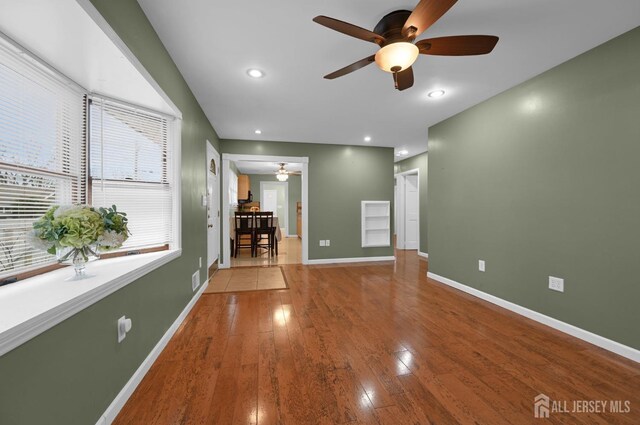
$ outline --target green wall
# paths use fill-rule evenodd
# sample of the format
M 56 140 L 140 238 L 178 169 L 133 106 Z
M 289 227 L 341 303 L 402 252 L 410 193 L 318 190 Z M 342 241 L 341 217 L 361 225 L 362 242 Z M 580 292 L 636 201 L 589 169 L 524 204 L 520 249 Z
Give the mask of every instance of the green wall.
M 296 235 L 297 226 L 296 203 L 302 201 L 301 182 L 301 176 L 290 175 L 287 181 L 288 183 L 288 219 L 289 235 Z M 250 189 L 253 195 L 254 201 L 260 201 L 260 182 L 278 182 L 278 181 L 274 174 L 264 175 L 266 174 L 257 175 L 253 174 L 248 176 L 250 177 Z
M 92 0 L 97 8 L 181 111 L 183 115 L 182 138 L 182 257 L 145 276 L 1 357 L 0 362 L 0 423 L 9 425 L 32 424 L 94 424 L 194 295 L 189 284 L 191 275 L 198 268 L 198 257 L 206 258 L 205 210 L 200 205 L 200 195 L 205 192 L 206 164 L 205 139 L 209 139 L 219 152 L 220 144 L 216 134 L 137 3 L 131 0 Z M 123 343 L 117 344 L 115 323 L 123 314 L 133 319 L 133 328 Z M 206 270 L 202 267 L 200 275 L 205 276 Z
M 428 154 L 426 152 L 398 162 L 394 166 L 395 173 L 400 173 L 411 170 L 418 169 L 419 171 L 419 190 L 420 228 L 420 247 L 419 251 L 423 253 L 428 253 L 428 246 L 427 237 L 428 229 L 427 208 L 428 166 Z
M 381 256 L 393 256 L 393 247 L 361 248 L 361 211 L 360 206 L 362 200 L 389 200 L 393 204 L 393 166 L 394 156 L 392 148 L 388 148 L 262 141 L 222 140 L 222 152 L 238 154 L 309 157 L 309 259 L 324 259 Z M 330 239 L 331 247 L 319 247 L 320 239 Z
M 640 250 L 640 27 L 621 36 L 429 129 L 429 249 L 430 271 L 632 347 L 639 350 Z M 565 278 L 565 293 L 558 293 L 548 289 L 548 275 Z M 486 259 L 486 273 L 477 272 L 478 259 Z

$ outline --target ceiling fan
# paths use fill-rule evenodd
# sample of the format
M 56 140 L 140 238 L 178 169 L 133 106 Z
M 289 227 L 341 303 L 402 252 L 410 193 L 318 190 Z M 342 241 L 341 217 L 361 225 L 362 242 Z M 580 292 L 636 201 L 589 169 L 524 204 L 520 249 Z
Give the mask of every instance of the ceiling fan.
M 485 35 L 468 35 L 441 37 L 421 40 L 413 44 L 414 39 L 426 30 L 445 14 L 458 0 L 421 0 L 413 11 L 399 10 L 389 13 L 381 19 L 372 31 L 339 20 L 324 16 L 316 16 L 313 21 L 341 33 L 366 41 L 377 44 L 381 47 L 376 54 L 363 59 L 327 75 L 324 79 L 333 79 L 343 76 L 366 66 L 375 61 L 382 70 L 393 74 L 395 88 L 399 90 L 410 88 L 415 81 L 411 66 L 420 54 L 450 56 L 482 55 L 490 53 L 498 42 L 498 37 Z
M 276 178 L 280 181 L 285 181 L 288 179 L 289 175 L 301 175 L 301 172 L 293 171 L 287 171 L 285 168 L 286 163 L 279 163 L 279 168 L 277 172 L 276 173 Z

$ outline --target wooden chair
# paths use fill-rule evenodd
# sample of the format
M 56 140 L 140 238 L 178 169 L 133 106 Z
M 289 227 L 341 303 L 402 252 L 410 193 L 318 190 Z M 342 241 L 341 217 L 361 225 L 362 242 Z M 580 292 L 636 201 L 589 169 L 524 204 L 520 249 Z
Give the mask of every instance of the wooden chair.
M 271 256 L 273 255 L 274 247 L 277 243 L 275 239 L 275 228 L 273 225 L 273 212 L 257 212 L 255 215 L 255 250 L 257 256 L 257 248 L 266 248 Z M 266 241 L 266 243 L 261 243 L 262 241 Z
M 244 248 L 251 248 L 251 255 L 253 258 L 255 251 L 255 233 L 254 229 L 255 225 L 254 220 L 254 214 L 245 212 L 235 212 L 235 250 L 234 257 L 237 257 L 239 249 Z M 244 244 L 241 237 L 246 235 L 250 236 L 250 244 Z

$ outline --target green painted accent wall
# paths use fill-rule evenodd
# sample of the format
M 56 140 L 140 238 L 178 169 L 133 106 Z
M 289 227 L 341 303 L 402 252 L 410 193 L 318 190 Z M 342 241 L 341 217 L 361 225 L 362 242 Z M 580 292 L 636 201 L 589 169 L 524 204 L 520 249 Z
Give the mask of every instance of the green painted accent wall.
M 287 181 L 288 183 L 288 219 L 289 235 L 296 235 L 297 227 L 296 203 L 302 201 L 301 182 L 301 176 L 290 175 Z M 253 174 L 248 176 L 250 177 L 250 186 L 254 201 L 260 201 L 261 192 L 260 191 L 260 182 L 278 182 L 278 181 L 274 174 L 264 175 L 257 175 Z
M 640 299 L 640 220 L 640 31 L 639 27 L 462 113 L 432 127 L 429 131 L 429 253 L 430 271 L 640 350 L 640 309 L 637 304 Z M 548 289 L 548 275 L 565 278 L 565 293 L 558 293 Z M 478 272 L 478 259 L 486 260 L 486 273 Z
M 393 204 L 393 166 L 394 156 L 392 148 L 261 141 L 226 140 L 222 139 L 222 152 L 239 154 L 309 157 L 309 259 L 324 259 L 381 256 L 393 256 L 393 247 L 369 248 L 361 248 L 361 211 L 360 206 L 362 200 L 389 200 Z M 331 247 L 318 247 L 321 239 L 331 239 Z
M 183 253 L 181 257 L 145 276 L 10 352 L 0 358 L 0 423 L 13 425 L 34 424 L 94 424 L 194 295 L 190 286 L 191 274 L 198 269 L 198 257 L 206 258 L 206 211 L 200 204 L 200 195 L 205 192 L 206 165 L 205 139 L 209 139 L 220 152 L 220 143 L 216 134 L 136 1 L 126 0 L 92 0 L 96 7 L 181 111 L 183 115 L 182 136 L 182 231 Z M 133 328 L 123 343 L 118 344 L 116 337 L 116 322 L 123 314 L 133 319 Z M 206 270 L 201 268 L 201 275 L 206 277 Z
M 420 219 L 420 247 L 419 251 L 423 253 L 428 253 L 428 245 L 427 236 L 428 232 L 427 205 L 428 169 L 428 154 L 426 152 L 421 154 L 405 159 L 396 163 L 394 167 L 395 173 L 400 173 L 411 170 L 418 169 L 419 171 L 419 199 Z

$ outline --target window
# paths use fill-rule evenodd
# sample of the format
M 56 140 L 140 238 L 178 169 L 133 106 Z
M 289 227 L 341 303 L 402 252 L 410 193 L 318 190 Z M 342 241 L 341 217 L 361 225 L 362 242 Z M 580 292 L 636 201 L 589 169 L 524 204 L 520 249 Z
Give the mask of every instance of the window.
M 172 212 L 173 206 L 171 174 L 172 158 L 169 141 L 169 120 L 165 117 L 104 99 L 94 98 L 90 104 L 89 146 L 90 166 L 90 204 L 107 207 L 114 204 L 128 215 L 131 236 L 121 249 L 128 250 L 160 246 L 170 244 L 172 236 Z
M 0 284 L 8 277 L 24 278 L 45 271 L 56 264 L 56 258 L 45 251 L 33 247 L 29 236 L 33 223 L 55 204 L 90 204 L 97 207 L 117 205 L 118 209 L 127 213 L 132 234 L 121 251 L 141 250 L 149 248 L 165 248 L 174 242 L 174 220 L 179 214 L 174 213 L 173 159 L 171 135 L 175 119 L 99 97 L 89 99 L 88 92 L 5 39 L 0 35 Z
M 86 203 L 85 148 L 85 93 L 78 87 L 63 79 L 0 38 L 0 278 L 55 263 L 55 258 L 44 251 L 33 248 L 28 242 L 28 233 L 32 228 L 32 223 L 54 204 Z

